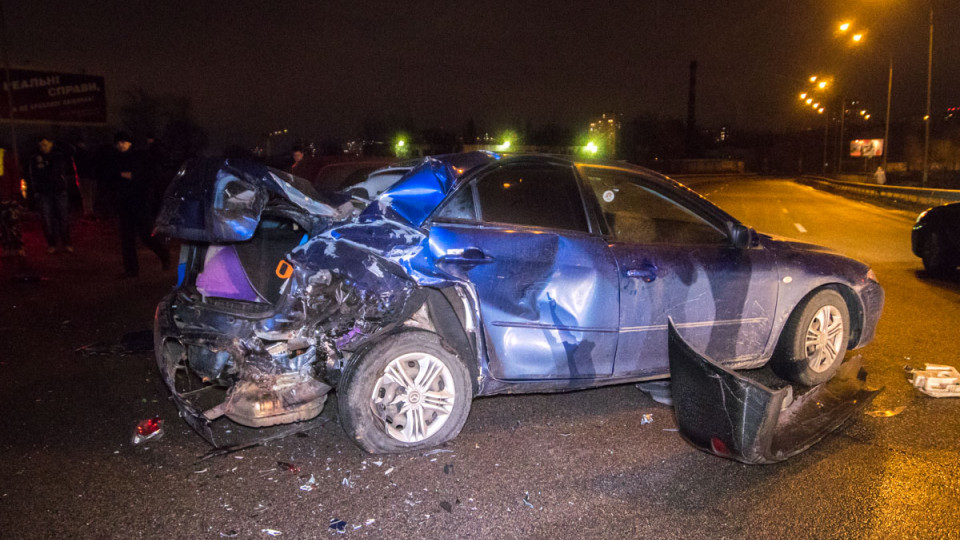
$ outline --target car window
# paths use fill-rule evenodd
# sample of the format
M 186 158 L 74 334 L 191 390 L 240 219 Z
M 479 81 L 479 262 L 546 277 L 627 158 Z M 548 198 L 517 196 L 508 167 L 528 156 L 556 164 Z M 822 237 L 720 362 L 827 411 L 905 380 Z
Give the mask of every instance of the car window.
M 437 214 L 437 218 L 447 219 L 468 220 L 472 221 L 477 219 L 476 218 L 472 186 L 465 186 L 454 193 L 454 194 Z
M 609 231 L 616 241 L 643 244 L 718 244 L 727 242 L 727 235 L 688 208 L 649 188 L 638 184 L 639 176 L 619 170 L 584 167 L 583 172 L 590 187 L 596 196 Z
M 498 168 L 480 178 L 476 185 L 482 221 L 537 227 L 561 229 L 588 232 L 587 222 L 574 170 L 568 167 L 538 164 L 506 166 Z

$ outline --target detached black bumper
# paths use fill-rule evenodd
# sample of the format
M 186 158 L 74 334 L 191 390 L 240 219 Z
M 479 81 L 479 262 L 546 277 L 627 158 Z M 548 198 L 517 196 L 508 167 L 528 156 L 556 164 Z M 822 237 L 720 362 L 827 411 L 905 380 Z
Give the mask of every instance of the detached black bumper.
M 719 456 L 750 464 L 766 464 L 782 461 L 807 449 L 863 409 L 881 390 L 866 386 L 866 372 L 862 369 L 859 356 L 844 364 L 833 379 L 794 399 L 791 387 L 774 390 L 727 369 L 694 351 L 678 334 L 671 321 L 669 327 L 669 349 L 672 395 L 680 433 L 695 447 Z

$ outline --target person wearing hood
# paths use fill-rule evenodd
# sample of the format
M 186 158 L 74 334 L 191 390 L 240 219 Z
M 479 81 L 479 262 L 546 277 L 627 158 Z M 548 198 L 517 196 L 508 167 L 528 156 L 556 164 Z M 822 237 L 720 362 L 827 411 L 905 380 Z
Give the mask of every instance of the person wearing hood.
M 152 235 L 152 213 L 149 206 L 150 183 L 137 154 L 131 151 L 132 144 L 131 137 L 124 132 L 118 132 L 114 139 L 114 148 L 107 163 L 107 175 L 113 187 L 113 193 L 119 220 L 119 232 L 123 265 L 123 273 L 118 276 L 120 279 L 137 277 L 139 273 L 139 263 L 137 253 L 137 238 L 158 256 L 163 270 L 170 268 L 170 253 L 161 239 Z

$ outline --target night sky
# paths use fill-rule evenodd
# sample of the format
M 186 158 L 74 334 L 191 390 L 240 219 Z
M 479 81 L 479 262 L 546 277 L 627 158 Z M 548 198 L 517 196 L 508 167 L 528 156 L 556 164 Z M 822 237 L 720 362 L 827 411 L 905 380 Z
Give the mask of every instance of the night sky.
M 736 129 L 784 130 L 813 124 L 818 119 L 799 107 L 797 96 L 811 72 L 829 72 L 842 83 L 843 95 L 859 97 L 881 117 L 886 93 L 887 54 L 894 53 L 894 118 L 922 115 L 925 100 L 928 2 L 919 0 L 751 0 L 731 1 L 653 0 L 537 3 L 529 2 L 217 2 L 4 0 L 13 66 L 105 75 L 110 123 L 117 123 L 121 91 L 133 87 L 191 97 L 194 114 L 216 145 L 255 142 L 257 134 L 282 127 L 309 136 L 346 137 L 358 134 L 365 118 L 412 119 L 421 127 L 444 127 L 460 133 L 469 117 L 487 132 L 553 122 L 575 126 L 604 111 L 621 111 L 626 119 L 644 113 L 685 119 L 689 61 L 698 60 L 698 123 L 706 128 L 727 124 Z M 934 112 L 960 105 L 960 1 L 935 0 Z M 832 33 L 837 22 L 850 17 L 869 30 L 865 44 L 850 51 Z

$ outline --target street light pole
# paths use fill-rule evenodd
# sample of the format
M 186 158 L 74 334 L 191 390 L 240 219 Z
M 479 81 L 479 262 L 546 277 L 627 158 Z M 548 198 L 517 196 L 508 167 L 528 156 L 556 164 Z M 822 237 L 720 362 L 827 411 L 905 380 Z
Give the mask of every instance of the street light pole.
M 822 167 L 823 175 L 826 176 L 827 172 L 827 163 L 828 145 L 828 141 L 829 113 L 825 111 L 824 114 L 825 118 L 824 131 L 824 143 L 823 158 Z
M 840 107 L 840 124 L 838 137 L 839 141 L 839 150 L 837 156 L 837 173 L 838 177 L 843 173 L 842 168 L 842 160 L 844 149 L 844 142 L 843 137 L 846 108 L 845 98 L 841 96 Z
M 882 167 L 885 173 L 887 172 L 888 154 L 890 149 L 889 136 L 891 105 L 892 84 L 893 74 L 893 56 L 890 52 L 889 62 L 888 85 L 885 122 L 884 140 L 882 151 Z
M 931 97 L 932 75 L 933 32 L 934 31 L 933 22 L 933 6 L 931 1 L 929 16 L 929 34 L 928 57 L 927 87 L 926 108 L 926 113 L 924 118 L 925 126 L 924 152 L 923 165 L 922 187 L 926 187 L 928 181 L 929 171 L 929 145 L 931 117 Z

